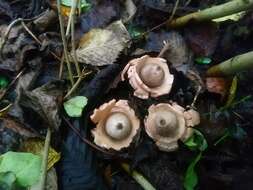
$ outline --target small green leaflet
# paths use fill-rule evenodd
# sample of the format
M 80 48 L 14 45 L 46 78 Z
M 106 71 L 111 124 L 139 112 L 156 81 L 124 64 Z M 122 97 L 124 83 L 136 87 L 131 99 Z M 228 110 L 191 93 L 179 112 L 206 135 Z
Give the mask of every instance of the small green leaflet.
M 0 77 L 0 89 L 6 88 L 8 85 L 8 81 L 5 77 L 1 76 Z
M 81 2 L 81 8 L 83 12 L 87 11 L 91 8 L 91 4 L 89 3 L 85 0 L 80 0 Z M 61 4 L 65 6 L 70 7 L 72 6 L 72 0 L 62 0 L 61 3 Z
M 82 96 L 77 96 L 75 97 L 74 97 L 65 102 L 64 103 L 64 108 L 68 115 L 68 116 L 73 117 L 80 117 L 82 113 L 83 109 L 87 104 L 88 100 L 86 97 Z
M 0 173 L 8 172 L 12 172 L 16 177 L 16 181 L 17 185 L 22 187 L 26 187 L 30 186 L 34 184 L 39 180 L 41 167 L 41 157 L 30 153 L 12 152 L 8 152 L 0 156 Z
M 199 57 L 195 59 L 195 61 L 197 64 L 206 65 L 210 64 L 212 61 L 210 58 L 206 57 Z
M 229 92 L 228 98 L 226 103 L 224 107 L 227 108 L 231 106 L 235 98 L 236 93 L 238 84 L 238 80 L 236 76 L 233 77 L 233 78 Z
M 206 150 L 208 146 L 207 142 L 205 138 L 201 132 L 195 129 L 194 128 L 194 132 L 192 136 L 186 141 L 183 143 L 191 150 L 198 150 L 202 151 Z
M 200 152 L 197 156 L 191 163 L 188 167 L 186 171 L 186 173 L 184 179 L 184 188 L 187 190 L 194 190 L 194 189 L 198 182 L 198 176 L 195 170 L 195 167 L 197 163 L 198 163 L 202 156 L 202 152 Z
M 130 24 L 130 25 L 127 26 L 127 29 L 132 39 L 137 39 L 141 38 L 144 32 L 144 30 L 138 27 L 134 26 Z

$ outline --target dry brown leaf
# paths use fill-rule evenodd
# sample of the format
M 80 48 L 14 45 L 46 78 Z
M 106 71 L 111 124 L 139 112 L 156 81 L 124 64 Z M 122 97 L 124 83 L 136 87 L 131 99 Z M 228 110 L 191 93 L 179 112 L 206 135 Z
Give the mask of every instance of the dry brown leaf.
M 228 86 L 228 81 L 221 77 L 209 77 L 207 78 L 206 79 L 206 87 L 209 92 L 216 93 L 222 95 L 224 97 L 226 94 L 228 90 L 229 84 Z
M 80 39 L 79 47 L 76 51 L 78 63 L 79 62 L 96 66 L 101 66 L 106 65 L 113 64 L 114 62 L 117 58 L 119 54 L 127 45 L 130 40 L 130 37 L 125 27 L 122 23 L 121 21 L 116 21 L 109 26 L 105 29 L 93 29 L 82 37 L 81 41 Z
M 164 46 L 159 55 L 159 57 L 163 57 L 164 58 L 169 62 L 170 62 L 175 69 L 184 73 L 186 73 L 189 68 L 192 64 L 192 53 L 190 49 L 188 48 L 186 43 L 182 35 L 181 35 L 177 32 L 171 32 L 168 38 L 164 43 Z

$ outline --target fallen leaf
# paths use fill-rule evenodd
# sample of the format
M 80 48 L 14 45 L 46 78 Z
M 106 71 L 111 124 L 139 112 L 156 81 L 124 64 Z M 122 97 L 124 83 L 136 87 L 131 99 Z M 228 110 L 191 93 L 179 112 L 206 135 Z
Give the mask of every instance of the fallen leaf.
M 41 156 L 43 155 L 44 147 L 44 141 L 37 138 L 32 138 L 25 140 L 22 144 L 22 146 L 20 150 L 23 152 L 27 152 L 35 154 Z M 54 165 L 56 163 L 60 160 L 60 154 L 54 150 L 54 149 L 50 147 L 49 149 L 48 158 L 47 169 L 50 170 Z
M 23 187 L 27 187 L 32 185 L 36 183 L 39 179 L 40 175 L 41 163 L 41 157 L 38 156 L 30 153 L 10 152 L 8 152 L 0 156 L 0 172 L 13 172 L 15 175 L 17 179 L 17 184 Z
M 206 79 L 206 87 L 209 92 L 216 93 L 222 95 L 224 97 L 227 92 L 228 82 L 224 78 L 220 77 L 209 77 L 207 78 Z
M 82 96 L 78 96 L 74 97 L 65 102 L 64 103 L 64 108 L 67 113 L 70 117 L 80 117 L 82 113 L 83 109 L 87 104 L 88 100 L 86 97 Z
M 27 137 L 29 138 L 34 137 L 38 137 L 39 135 L 34 131 L 33 131 L 27 127 L 23 124 L 13 118 L 9 117 L 5 117 L 4 119 L 3 117 L 3 123 L 4 127 L 8 128 L 17 133 L 23 137 Z
M 113 21 L 120 19 L 120 12 L 119 5 L 118 1 L 100 1 L 99 3 L 93 6 L 92 7 L 89 11 L 81 15 L 80 19 L 81 25 L 81 31 L 85 33 L 91 30 L 91 29 L 105 27 Z M 89 1 L 91 2 L 95 4 L 95 2 L 93 1 Z
M 125 11 L 122 11 L 122 15 L 121 17 L 123 22 L 126 23 L 132 20 L 137 10 L 137 8 L 132 0 L 125 0 L 125 4 L 124 2 L 125 7 Z
M 186 38 L 189 43 L 188 43 L 192 50 L 196 55 L 201 56 L 208 57 L 213 54 L 216 48 L 218 41 L 219 36 L 217 24 L 208 22 L 210 23 L 204 23 L 192 26 L 192 27 L 186 29 L 185 35 L 186 33 Z
M 92 29 L 91 31 L 84 35 L 80 41 L 78 49 L 76 51 L 77 56 L 77 60 L 82 63 L 88 64 L 96 66 L 101 66 L 106 65 L 113 64 L 117 58 L 119 54 L 127 45 L 130 40 L 130 37 L 125 27 L 122 23 L 121 21 L 116 21 L 109 26 L 105 29 Z
M 186 73 L 193 62 L 192 59 L 192 53 L 188 47 L 183 37 L 177 32 L 170 32 L 167 39 L 164 42 L 164 46 L 159 55 L 161 57 L 165 58 L 168 62 L 172 64 L 172 68 L 173 66 L 176 70 L 181 71 L 184 73 Z
M 22 107 L 23 111 L 27 110 L 31 110 L 37 114 L 44 123 L 40 123 L 39 125 L 40 127 L 44 126 L 48 127 L 49 126 L 56 130 L 58 129 L 61 122 L 61 121 L 59 113 L 60 108 L 60 104 L 62 100 L 64 87 L 64 82 L 59 80 L 55 80 L 48 83 L 42 86 L 31 91 L 25 90 L 21 90 L 20 100 L 19 101 L 19 105 Z M 34 117 L 33 120 L 35 120 Z
M 15 185 L 16 177 L 14 173 L 12 172 L 1 172 L 0 175 L 0 189 L 5 190 L 15 190 Z

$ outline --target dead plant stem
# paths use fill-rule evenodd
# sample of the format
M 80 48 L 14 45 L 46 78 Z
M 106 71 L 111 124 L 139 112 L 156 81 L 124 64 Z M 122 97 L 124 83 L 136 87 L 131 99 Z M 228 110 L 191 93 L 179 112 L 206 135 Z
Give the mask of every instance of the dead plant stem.
M 62 41 L 63 42 L 64 54 L 65 60 L 66 58 L 67 65 L 70 81 L 73 87 L 74 83 L 73 74 L 71 66 L 68 55 L 67 45 L 67 41 L 66 41 L 64 29 L 62 16 L 61 13 L 61 0 L 57 0 L 57 6 L 59 19 L 60 29 Z

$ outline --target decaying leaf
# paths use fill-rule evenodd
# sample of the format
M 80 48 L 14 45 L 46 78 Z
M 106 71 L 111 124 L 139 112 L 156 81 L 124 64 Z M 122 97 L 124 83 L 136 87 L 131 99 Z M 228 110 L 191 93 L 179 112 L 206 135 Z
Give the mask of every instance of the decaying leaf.
M 113 64 L 117 58 L 119 54 L 127 45 L 130 39 L 130 37 L 125 27 L 122 23 L 121 21 L 116 21 L 109 26 L 105 29 L 92 29 L 91 31 L 84 35 L 80 41 L 78 49 L 76 50 L 77 58 L 78 61 L 83 63 L 92 65 L 97 66 L 101 66 L 106 65 Z
M 63 95 L 63 85 L 64 85 L 63 81 L 53 81 L 31 91 L 24 90 L 20 91 L 22 92 L 20 98 L 19 103 L 22 107 L 22 108 L 31 110 L 35 112 L 43 119 L 44 123 L 45 126 L 55 128 L 53 129 L 58 129 L 59 125 L 60 125 L 61 121 L 59 113 L 60 105 L 59 103 L 61 102 Z M 43 126 L 43 123 L 41 123 L 40 126 Z
M 5 117 L 4 119 L 3 117 L 3 126 L 10 129 L 15 132 L 17 133 L 23 137 L 30 137 L 28 138 L 34 137 L 38 137 L 38 134 L 34 131 L 33 131 L 25 126 L 25 125 L 21 123 L 13 118 L 9 117 Z
M 9 172 L 9 171 L 14 173 L 17 179 L 17 184 L 22 187 L 27 187 L 32 185 L 36 183 L 38 180 L 40 176 L 41 161 L 41 157 L 30 153 L 12 152 L 8 152 L 0 156 L 0 172 Z
M 213 54 L 215 50 L 218 43 L 219 34 L 218 31 L 218 27 L 216 23 L 208 22 L 207 23 L 203 23 L 196 25 L 193 26 L 187 29 L 186 30 L 186 38 L 190 47 L 191 47 L 192 51 L 199 56 L 209 56 Z
M 206 78 L 206 87 L 209 92 L 216 93 L 222 95 L 224 97 L 227 92 L 228 84 L 228 83 L 224 78 L 218 77 L 210 77 Z
M 165 44 L 159 55 L 161 57 L 165 58 L 168 62 L 172 64 L 172 68 L 173 66 L 176 70 L 181 71 L 184 73 L 186 73 L 193 62 L 192 59 L 192 53 L 188 47 L 183 37 L 179 33 L 175 32 L 171 32 L 169 36 L 165 42 L 164 41 Z
M 31 138 L 24 141 L 20 150 L 24 152 L 27 152 L 42 156 L 43 155 L 44 147 L 44 141 L 40 139 L 36 138 Z M 50 146 L 48 156 L 48 160 L 47 169 L 50 170 L 54 165 L 54 164 L 60 160 L 60 153 L 57 152 L 52 148 Z
M 67 113 L 70 117 L 80 117 L 82 113 L 83 109 L 87 103 L 88 99 L 86 97 L 82 96 L 76 96 L 65 102 L 64 103 L 64 108 Z
M 123 11 L 122 19 L 124 23 L 129 22 L 134 16 L 137 10 L 137 8 L 132 0 L 125 0 L 124 7 L 125 5 L 125 11 Z

